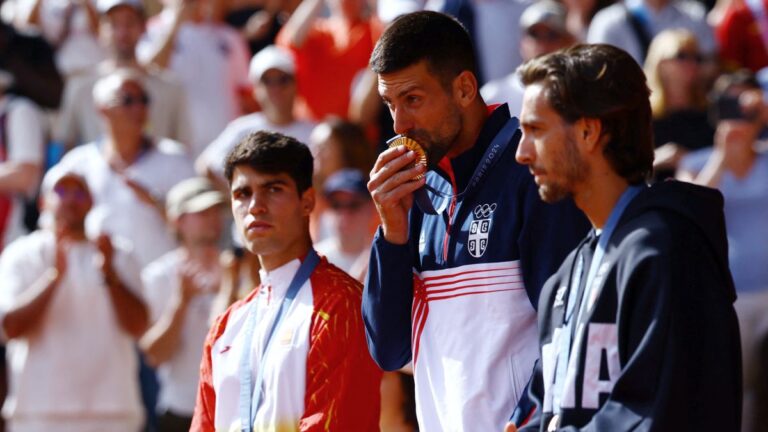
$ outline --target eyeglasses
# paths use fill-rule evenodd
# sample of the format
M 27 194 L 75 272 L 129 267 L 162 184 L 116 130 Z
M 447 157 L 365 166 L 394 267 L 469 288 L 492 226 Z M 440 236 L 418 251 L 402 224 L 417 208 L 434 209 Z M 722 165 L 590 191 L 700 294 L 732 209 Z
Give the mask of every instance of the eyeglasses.
M 347 210 L 348 211 L 355 212 L 362 208 L 365 204 L 365 201 L 361 200 L 352 200 L 348 201 L 336 200 L 330 200 L 329 205 L 332 210 L 338 212 Z
M 275 86 L 285 86 L 293 82 L 293 76 L 286 74 L 282 74 L 282 75 L 275 77 L 270 78 L 263 76 L 259 79 L 261 83 L 268 87 Z
M 114 107 L 131 107 L 138 104 L 145 106 L 149 105 L 150 99 L 147 94 L 143 93 L 139 95 L 133 95 L 129 94 L 125 95 L 120 95 L 116 97 L 112 105 Z
M 77 188 L 61 186 L 57 186 L 53 188 L 53 192 L 61 199 L 70 199 L 80 203 L 86 202 L 89 198 L 89 194 L 81 188 Z
M 562 33 L 556 31 L 542 26 L 532 26 L 526 30 L 526 35 L 538 41 L 550 42 L 559 40 L 563 37 Z
M 701 64 L 705 61 L 704 56 L 699 53 L 681 51 L 677 53 L 674 57 L 675 60 L 680 61 L 692 62 L 697 64 Z

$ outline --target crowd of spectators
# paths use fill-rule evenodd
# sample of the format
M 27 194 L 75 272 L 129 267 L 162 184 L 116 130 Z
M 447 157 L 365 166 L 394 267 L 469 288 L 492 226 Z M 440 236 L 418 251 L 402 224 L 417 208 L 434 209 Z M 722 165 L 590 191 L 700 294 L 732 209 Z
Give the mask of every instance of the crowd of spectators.
M 768 213 L 768 149 L 761 139 L 768 122 L 768 0 L 539 0 L 0 0 L 0 280 L 0 308 L 8 387 L 2 418 L 16 430 L 137 430 L 185 430 L 192 415 L 197 365 L 210 319 L 259 283 L 259 264 L 230 229 L 223 164 L 226 154 L 248 133 L 264 129 L 290 135 L 309 145 L 315 159 L 315 186 L 318 202 L 310 228 L 318 251 L 357 279 L 363 281 L 377 216 L 365 185 L 377 153 L 392 134 L 392 120 L 376 92 L 377 78 L 367 69 L 371 52 L 386 24 L 402 13 L 433 8 L 456 16 L 470 32 L 477 49 L 483 99 L 489 104 L 509 103 L 511 115 L 519 115 L 524 89 L 514 71 L 523 61 L 578 43 L 610 43 L 626 50 L 644 67 L 650 89 L 656 152 L 656 182 L 673 177 L 719 189 L 724 193 L 730 262 L 736 285 L 745 365 L 745 431 L 762 430 L 768 371 L 768 229 L 762 223 Z M 384 378 L 381 430 L 416 430 L 407 375 L 392 374 Z M 75 419 L 69 427 L 58 421 L 61 417 Z M 139 392 L 145 407 L 139 412 Z

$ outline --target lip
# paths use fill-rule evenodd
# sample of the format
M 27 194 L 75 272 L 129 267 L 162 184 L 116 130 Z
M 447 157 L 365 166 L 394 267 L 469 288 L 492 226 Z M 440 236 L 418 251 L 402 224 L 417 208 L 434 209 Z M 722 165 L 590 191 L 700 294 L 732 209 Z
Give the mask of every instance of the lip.
M 266 232 L 272 229 L 273 225 L 263 221 L 254 221 L 249 223 L 246 227 L 246 232 L 251 233 L 258 234 Z

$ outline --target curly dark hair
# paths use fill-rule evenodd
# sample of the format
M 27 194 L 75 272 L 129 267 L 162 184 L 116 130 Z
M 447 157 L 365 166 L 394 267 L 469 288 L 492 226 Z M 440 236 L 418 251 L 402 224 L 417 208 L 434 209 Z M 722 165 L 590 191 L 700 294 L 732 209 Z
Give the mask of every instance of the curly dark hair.
M 597 118 L 602 122 L 603 135 L 609 138 L 603 150 L 603 154 L 617 173 L 631 184 L 637 184 L 649 180 L 653 171 L 654 148 L 652 130 L 652 117 L 649 99 L 650 93 L 643 70 L 629 54 L 619 48 L 602 44 L 583 44 L 530 60 L 516 70 L 525 86 L 540 82 L 544 88 L 544 93 L 553 109 L 567 122 L 572 123 L 581 118 Z
M 296 139 L 276 132 L 260 131 L 249 134 L 244 138 L 230 151 L 225 160 L 225 176 L 231 185 L 235 166 L 246 165 L 259 172 L 273 174 L 286 173 L 295 181 L 299 195 L 312 186 L 313 166 L 313 158 L 307 146 Z

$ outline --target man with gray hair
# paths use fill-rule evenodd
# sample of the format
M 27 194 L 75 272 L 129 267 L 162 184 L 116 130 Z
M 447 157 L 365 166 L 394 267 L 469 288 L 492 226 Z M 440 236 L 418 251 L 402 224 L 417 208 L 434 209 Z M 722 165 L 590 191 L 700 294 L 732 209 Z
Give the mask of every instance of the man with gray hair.
M 81 174 L 89 184 L 94 200 L 94 209 L 87 221 L 86 227 L 89 232 L 106 232 L 130 239 L 142 268 L 176 246 L 175 240 L 166 227 L 162 203 L 168 191 L 178 182 L 194 175 L 192 165 L 179 143 L 166 139 L 159 139 L 144 134 L 150 100 L 140 75 L 132 70 L 119 70 L 99 80 L 94 87 L 93 99 L 106 126 L 106 133 L 103 138 L 71 150 L 58 164 Z

